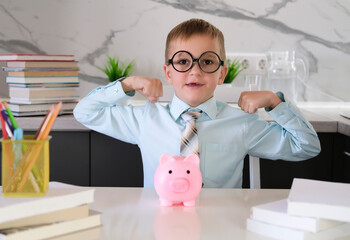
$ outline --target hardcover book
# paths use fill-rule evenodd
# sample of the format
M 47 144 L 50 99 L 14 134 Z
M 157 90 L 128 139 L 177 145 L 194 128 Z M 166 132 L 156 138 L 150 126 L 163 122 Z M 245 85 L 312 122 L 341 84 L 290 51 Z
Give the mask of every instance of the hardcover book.
M 23 218 L 7 222 L 0 224 L 0 231 L 4 229 L 16 228 L 29 226 L 33 226 L 52 223 L 60 221 L 64 221 L 76 219 L 86 217 L 89 215 L 89 208 L 87 204 L 84 204 L 79 206 L 60 210 L 55 211 L 47 213 L 40 214 L 33 216 Z
M 304 231 L 296 229 L 279 226 L 262 222 L 252 219 L 247 219 L 247 230 L 262 235 L 267 236 L 271 238 L 283 240 L 331 240 L 346 237 L 347 240 L 350 235 L 350 223 L 344 223 L 331 228 L 326 229 L 315 233 Z
M 316 232 L 342 224 L 342 222 L 328 220 L 316 218 L 295 216 L 287 214 L 287 199 L 282 199 L 282 200 L 271 202 L 264 204 L 252 207 L 251 210 L 251 219 L 267 223 L 290 228 L 302 230 L 303 231 Z
M 26 67 L 2 67 L 3 71 L 8 72 L 16 72 L 39 71 L 79 71 L 79 69 L 78 67 L 74 67 L 70 68 L 69 67 L 65 68 L 59 67 L 34 67 L 30 68 Z
M 74 102 L 79 100 L 79 97 L 75 96 L 71 97 L 59 97 L 41 98 L 30 99 L 26 98 L 11 98 L 9 102 L 11 103 L 18 104 L 41 104 L 46 103 L 69 102 Z
M 27 88 L 44 87 L 48 88 L 57 87 L 79 87 L 79 83 L 74 83 L 75 82 L 71 83 L 11 83 L 7 85 L 10 87 L 20 87 Z
M 65 55 L 41 54 L 3 54 L 1 55 L 0 56 L 0 61 L 74 61 L 74 55 Z
M 43 77 L 68 76 L 78 76 L 79 71 L 9 71 L 8 74 L 8 76 L 13 77 L 11 76 L 18 77 Z
M 12 112 L 29 112 L 42 111 L 46 111 L 46 112 L 51 108 L 52 104 L 49 103 L 45 104 L 20 104 L 8 103 L 8 106 Z M 61 109 L 62 110 L 73 110 L 75 107 L 77 103 L 78 102 L 73 102 L 69 103 L 63 103 Z
M 42 116 L 46 115 L 47 111 L 33 111 L 29 112 L 13 112 L 13 116 L 17 117 L 34 116 Z M 73 110 L 59 110 L 61 111 L 57 114 L 60 116 L 60 115 L 71 114 L 73 113 Z
M 0 224 L 16 220 L 23 218 L 56 211 L 69 208 L 91 203 L 94 201 L 94 189 L 76 186 L 57 182 L 49 182 L 49 189 L 47 193 L 44 197 L 22 197 L 18 198 L 6 197 L 0 196 Z M 0 191 L 2 191 L 2 187 L 0 187 Z
M 59 97 L 68 97 L 77 96 L 76 88 L 75 87 L 55 88 L 26 88 L 14 87 L 10 87 L 9 90 L 9 94 L 11 98 L 18 98 L 31 99 Z
M 79 83 L 79 78 L 76 76 L 61 76 L 33 77 L 14 77 L 8 76 L 7 78 L 6 76 L 6 81 L 8 84 L 25 83 Z
M 303 179 L 299 179 L 295 178 L 293 182 L 288 198 L 288 214 L 292 215 L 327 219 L 339 221 L 350 222 L 350 184 Z
M 76 68 L 78 67 L 78 63 L 77 61 L 63 62 L 55 61 L 57 62 L 43 61 L 15 61 L 11 62 L 7 62 L 7 67 L 12 68 L 20 67 L 25 68 Z
M 67 234 L 99 226 L 101 225 L 101 213 L 96 211 L 90 210 L 89 216 L 82 218 L 64 221 L 60 221 L 49 224 L 45 224 L 41 225 L 24 227 L 20 228 L 15 228 L 3 230 L 0 230 L 0 239 L 9 240 L 20 240 L 27 239 L 25 240 L 36 239 L 45 239 Z

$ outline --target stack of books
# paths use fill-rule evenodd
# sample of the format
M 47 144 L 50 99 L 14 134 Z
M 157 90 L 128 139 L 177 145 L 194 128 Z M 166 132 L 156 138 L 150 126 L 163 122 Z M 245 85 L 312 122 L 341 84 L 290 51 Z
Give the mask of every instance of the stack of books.
M 101 225 L 101 213 L 89 209 L 89 203 L 94 202 L 94 189 L 76 186 L 55 182 L 49 182 L 49 190 L 44 197 L 22 197 L 18 198 L 10 197 L 0 197 L 0 239 L 14 240 L 19 239 L 82 239 L 86 240 L 100 239 Z
M 6 66 L 2 69 L 7 72 L 6 81 L 9 88 L 9 107 L 15 116 L 45 115 L 51 104 L 62 101 L 63 103 L 62 109 L 60 114 L 68 114 L 72 112 L 78 100 L 77 90 L 79 86 L 79 81 L 78 72 L 79 74 L 78 62 L 74 60 L 74 55 L 51 55 L 29 54 L 9 54 L 5 55 L 0 55 L 0 61 L 6 61 Z
M 297 240 L 311 239 L 326 240 L 343 238 L 350 239 L 350 184 L 302 179 L 294 179 L 288 198 L 252 207 L 250 217 L 247 221 L 247 230 L 276 239 Z

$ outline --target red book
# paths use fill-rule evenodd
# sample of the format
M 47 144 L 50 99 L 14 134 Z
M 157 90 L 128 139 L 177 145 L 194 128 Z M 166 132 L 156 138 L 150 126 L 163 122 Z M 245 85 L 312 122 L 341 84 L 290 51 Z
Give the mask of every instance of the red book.
M 1 55 L 0 56 L 0 61 L 74 61 L 74 55 L 59 55 L 39 54 L 3 54 Z

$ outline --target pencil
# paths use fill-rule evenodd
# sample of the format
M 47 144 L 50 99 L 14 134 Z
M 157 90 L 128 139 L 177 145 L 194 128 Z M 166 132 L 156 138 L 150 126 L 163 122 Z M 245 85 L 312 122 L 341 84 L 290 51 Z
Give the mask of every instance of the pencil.
M 36 133 L 34 138 L 37 139 L 37 138 L 43 127 L 43 126 L 46 122 L 48 118 L 48 117 L 52 112 L 52 110 L 53 106 L 52 106 L 45 116 L 41 124 Z
M 2 105 L 0 102 L 1 108 L 1 113 L 3 120 L 4 118 L 6 128 L 8 132 L 8 135 L 12 135 L 14 131 L 14 129 L 5 110 L 3 108 L 2 110 Z
M 54 107 L 52 115 L 49 119 L 46 126 L 43 126 L 43 128 L 41 132 L 39 133 L 38 140 L 45 140 L 49 134 L 49 132 L 50 132 L 54 122 L 57 117 L 60 110 L 62 106 L 62 102 L 58 102 L 60 103 L 55 107 Z
M 7 156 L 7 161 L 9 166 L 10 176 L 14 175 L 13 174 L 13 163 L 11 155 L 9 145 L 8 147 L 8 142 L 4 141 L 3 143 L 4 151 L 6 152 Z M 0 113 L 0 118 L 2 130 L 3 136 L 3 140 L 7 140 L 8 138 L 8 136 L 6 128 L 6 124 Z
M 39 144 L 41 145 L 36 145 L 34 150 L 31 153 L 26 162 L 28 162 L 27 166 L 25 167 L 24 172 L 20 181 L 17 187 L 17 191 L 21 191 L 24 185 L 27 180 L 29 174 L 32 169 L 36 159 L 38 156 L 43 145 L 44 144 Z M 54 122 L 61 108 L 62 104 L 60 101 L 58 105 L 53 108 L 53 112 L 51 116 L 48 119 L 47 123 L 43 128 L 38 137 L 37 140 L 45 140 L 48 136 L 49 132 L 50 132 Z
M 42 185 L 41 178 L 37 170 L 37 167 L 34 165 L 32 173 L 30 173 L 30 179 L 33 186 L 37 193 L 38 191 L 38 184 L 41 186 Z M 2 103 L 8 116 L 8 118 L 14 129 L 13 134 L 14 135 L 15 130 L 18 129 L 18 126 L 12 113 L 6 101 L 2 101 Z M 12 176 L 13 173 L 13 166 L 10 166 L 10 170 Z M 34 177 L 35 175 L 35 179 L 37 179 L 38 183 L 36 181 L 33 181 Z M 19 140 L 23 140 L 21 139 L 16 139 Z M 25 144 L 24 147 L 26 147 Z M 10 159 L 9 160 L 10 162 Z M 34 176 L 33 175 L 34 173 Z
M 8 135 L 7 133 L 5 124 L 6 124 L 4 119 L 3 118 L 2 114 L 0 112 L 0 118 L 2 130 L 3 137 L 4 139 L 8 139 Z
M 18 127 L 18 126 L 11 111 L 8 106 L 6 101 L 4 101 L 2 102 L 9 117 L 11 123 L 14 129 L 17 129 Z

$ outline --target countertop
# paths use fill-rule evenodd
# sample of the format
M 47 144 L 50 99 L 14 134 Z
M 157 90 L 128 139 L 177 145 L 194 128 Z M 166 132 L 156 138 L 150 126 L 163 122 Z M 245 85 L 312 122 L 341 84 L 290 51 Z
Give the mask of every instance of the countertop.
M 305 116 L 310 122 L 317 132 L 324 132 L 335 133 L 337 132 L 345 135 L 350 136 L 350 119 L 342 116 L 341 113 L 345 113 L 350 118 L 350 103 L 328 103 L 320 102 L 314 103 L 306 102 L 297 104 Z M 62 115 L 57 118 L 55 122 L 52 130 L 57 131 L 91 131 L 76 121 L 73 115 Z M 35 130 L 39 128 L 40 124 L 44 117 L 43 115 L 39 117 L 20 117 L 16 118 L 18 125 L 22 127 L 25 130 Z M 271 117 L 261 108 L 258 113 L 260 118 L 268 121 L 272 121 Z M 129 104 L 138 105 L 143 104 L 143 101 L 131 101 L 126 103 Z M 238 105 L 232 104 L 234 108 Z
M 91 204 L 89 208 L 102 212 L 102 224 L 101 235 L 100 239 L 155 239 L 159 240 L 184 239 L 233 239 L 266 240 L 271 238 L 266 237 L 250 232 L 246 230 L 246 221 L 250 214 L 250 207 L 268 202 L 286 198 L 289 194 L 289 190 L 275 189 L 211 189 L 203 188 L 197 198 L 195 207 L 184 207 L 181 205 L 177 205 L 170 207 L 161 207 L 159 203 L 158 196 L 153 188 L 125 188 L 95 187 L 95 202 Z

